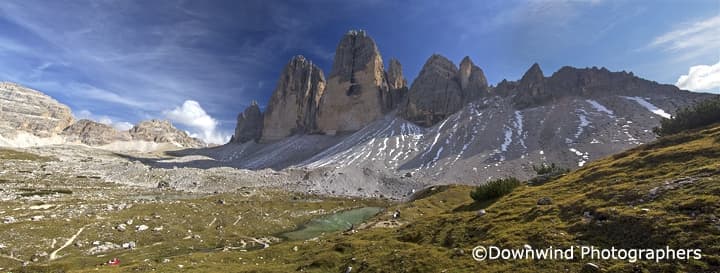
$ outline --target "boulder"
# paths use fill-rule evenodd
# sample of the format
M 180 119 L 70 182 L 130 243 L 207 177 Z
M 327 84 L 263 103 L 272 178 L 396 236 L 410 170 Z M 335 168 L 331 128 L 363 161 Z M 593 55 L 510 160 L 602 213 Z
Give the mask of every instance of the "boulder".
M 542 197 L 537 201 L 537 205 L 551 205 L 552 203 L 552 199 L 549 197 Z
M 246 108 L 243 112 L 238 115 L 237 119 L 237 123 L 234 136 L 232 138 L 231 142 L 240 143 L 244 143 L 250 141 L 259 141 L 263 128 L 263 115 L 258 105 L 257 101 L 252 101 L 251 105 Z

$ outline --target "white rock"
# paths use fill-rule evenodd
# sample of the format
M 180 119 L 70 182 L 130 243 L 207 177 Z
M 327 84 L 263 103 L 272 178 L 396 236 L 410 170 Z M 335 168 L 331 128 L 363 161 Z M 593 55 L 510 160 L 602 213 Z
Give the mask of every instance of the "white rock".
M 116 230 L 121 231 L 121 232 L 126 230 L 127 228 L 128 227 L 124 224 L 119 224 L 116 228 Z
M 46 210 L 50 208 L 54 207 L 54 205 L 49 204 L 45 204 L 43 205 L 39 205 L 31 206 L 27 209 L 34 210 Z
M 136 243 L 134 242 L 130 242 L 122 244 L 122 247 L 126 249 L 132 249 L 136 248 Z
M 150 228 L 146 225 L 140 225 L 138 226 L 137 227 L 137 231 L 144 231 L 149 229 Z
M 36 215 L 38 216 L 32 216 L 31 219 L 33 221 L 39 221 L 43 219 L 45 217 L 41 215 Z

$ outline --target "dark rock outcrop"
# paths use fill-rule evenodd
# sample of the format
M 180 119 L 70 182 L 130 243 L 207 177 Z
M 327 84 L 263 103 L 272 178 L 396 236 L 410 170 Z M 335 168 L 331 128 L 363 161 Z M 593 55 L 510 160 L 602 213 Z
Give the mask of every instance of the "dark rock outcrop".
M 550 98 L 551 94 L 550 95 L 545 87 L 545 79 L 542 71 L 537 63 L 534 63 L 526 72 L 517 84 L 518 91 L 513 100 L 517 107 L 522 108 L 532 105 L 535 101 L 545 101 Z
M 256 101 L 252 101 L 251 105 L 246 108 L 243 112 L 238 115 L 237 119 L 237 123 L 234 136 L 232 137 L 231 142 L 240 143 L 244 143 L 250 141 L 259 141 L 263 128 L 263 115 Z
M 427 60 L 418 77 L 413 83 L 407 95 L 407 99 L 400 112 L 403 117 L 422 126 L 430 126 L 444 119 L 460 109 L 470 102 L 488 93 L 487 81 L 481 69 L 473 64 L 469 57 L 465 57 L 461 64 L 460 69 L 448 59 L 435 53 Z
M 261 138 L 261 142 L 270 142 L 282 139 L 296 133 L 309 133 L 317 131 L 317 117 L 320 100 L 325 90 L 326 83 L 323 72 L 314 64 L 302 56 L 295 56 L 286 66 L 281 75 L 276 88 L 264 113 Z
M 400 104 L 402 100 L 407 94 L 408 90 L 407 82 L 403 75 L 401 63 L 396 59 L 392 58 L 389 63 L 388 71 L 387 69 L 386 74 L 386 78 L 389 90 L 383 98 L 384 104 L 384 112 L 386 112 L 396 108 Z
M 544 77 L 539 65 L 535 63 L 528 70 L 519 81 L 514 82 L 503 80 L 492 92 L 502 96 L 513 96 L 512 100 L 515 106 L 520 109 L 538 106 L 568 96 L 586 96 L 584 97 L 615 95 L 632 96 L 644 96 L 649 93 L 667 95 L 677 94 L 680 90 L 676 86 L 660 84 L 636 77 L 634 74 L 625 72 L 612 72 L 604 68 L 577 68 L 566 66 L 554 73 L 549 77 Z

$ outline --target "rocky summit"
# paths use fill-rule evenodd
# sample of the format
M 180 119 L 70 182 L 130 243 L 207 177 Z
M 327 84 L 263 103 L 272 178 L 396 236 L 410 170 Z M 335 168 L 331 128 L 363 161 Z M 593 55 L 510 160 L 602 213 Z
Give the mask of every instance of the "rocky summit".
M 15 83 L 3 82 L 0 85 L 0 146 L 15 147 L 26 147 L 69 144 L 81 144 L 119 151 L 149 151 L 160 149 L 198 148 L 206 146 L 202 141 L 191 137 L 176 128 L 168 121 L 154 120 L 141 122 L 129 131 L 120 131 L 109 125 L 86 119 L 76 121 L 69 107 L 59 102 L 42 92 L 25 87 Z M 259 109 L 256 104 L 257 113 Z
M 261 142 L 270 142 L 279 140 L 296 133 L 308 133 L 317 131 L 317 117 L 320 103 L 326 84 L 323 72 L 309 60 L 302 56 L 294 56 L 284 68 L 265 112 L 261 132 Z M 236 130 L 236 134 L 243 133 Z
M 372 38 L 364 31 L 349 31 L 341 40 L 337 47 L 332 70 L 329 77 L 326 89 L 321 99 L 317 120 L 318 131 L 331 135 L 340 132 L 350 132 L 358 130 L 371 122 L 381 118 L 394 105 L 393 101 L 400 101 L 399 94 L 394 94 L 402 91 L 402 86 L 398 86 L 405 82 L 402 78 L 399 63 L 395 64 L 392 72 L 394 89 L 391 90 L 388 84 L 383 61 L 377 46 Z
M 129 132 L 133 140 L 161 143 L 169 143 L 179 147 L 188 147 L 193 148 L 206 146 L 201 140 L 189 136 L 187 133 L 176 128 L 167 120 L 154 120 L 143 121 L 131 128 Z
M 231 139 L 231 143 L 243 143 L 249 141 L 258 141 L 262 135 L 263 125 L 263 115 L 256 101 L 252 101 L 250 106 L 249 106 L 242 112 L 238 115 L 235 133 Z
M 132 138 L 129 132 L 125 131 L 119 131 L 108 125 L 85 119 L 82 119 L 64 129 L 61 135 L 66 136 L 67 141 L 72 142 L 78 142 L 93 146 L 105 145 L 117 141 L 130 141 Z
M 0 82 L 0 137 L 11 139 L 15 138 L 18 133 L 27 133 L 39 137 L 49 137 L 61 132 L 74 121 L 70 108 L 41 92 L 14 83 L 4 82 Z
M 418 77 L 413 83 L 408 94 L 408 99 L 401 109 L 401 115 L 408 120 L 427 127 L 435 124 L 459 110 L 466 104 L 488 93 L 487 81 L 481 69 L 473 64 L 468 56 L 463 59 L 459 68 L 449 60 L 441 55 L 435 54 L 427 60 Z

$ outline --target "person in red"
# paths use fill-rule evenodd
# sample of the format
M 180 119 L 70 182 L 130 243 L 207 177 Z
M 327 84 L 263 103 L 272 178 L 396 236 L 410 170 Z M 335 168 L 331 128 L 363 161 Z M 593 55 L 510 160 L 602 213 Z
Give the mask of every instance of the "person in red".
M 112 260 L 108 261 L 107 265 L 108 264 L 110 266 L 115 266 L 120 265 L 120 260 L 117 258 L 113 258 Z

